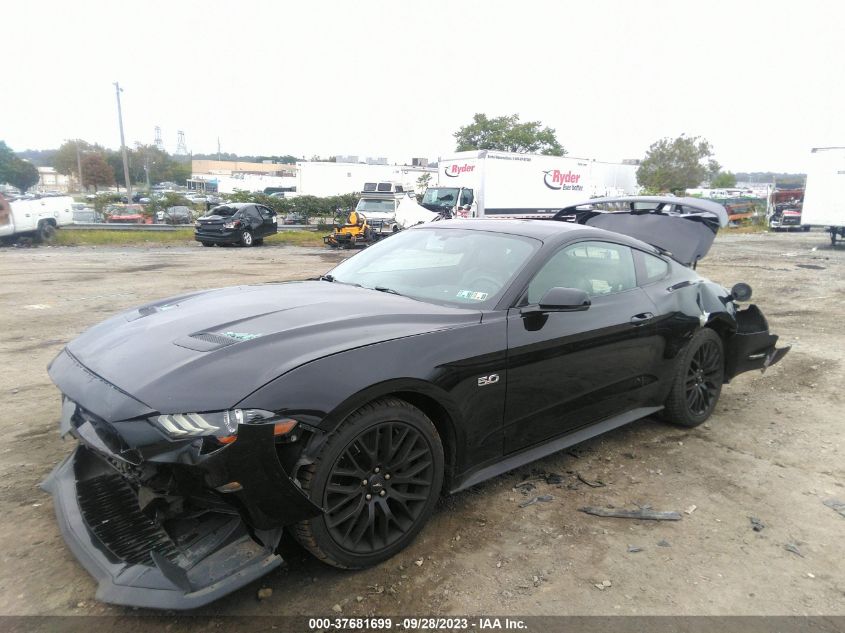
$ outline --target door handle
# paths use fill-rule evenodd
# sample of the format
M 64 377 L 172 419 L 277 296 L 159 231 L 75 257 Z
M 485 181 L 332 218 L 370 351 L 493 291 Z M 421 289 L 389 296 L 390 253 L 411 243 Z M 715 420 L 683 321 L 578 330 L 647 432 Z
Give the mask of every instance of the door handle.
M 641 325 L 654 317 L 654 314 L 650 312 L 645 312 L 634 315 L 630 318 L 630 322 L 636 325 Z

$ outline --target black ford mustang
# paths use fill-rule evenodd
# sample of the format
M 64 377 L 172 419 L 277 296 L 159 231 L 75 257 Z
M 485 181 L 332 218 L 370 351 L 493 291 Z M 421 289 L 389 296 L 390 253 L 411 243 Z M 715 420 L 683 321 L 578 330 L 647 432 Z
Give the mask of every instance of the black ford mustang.
M 738 308 L 751 289 L 740 283 L 730 291 L 699 276 L 693 268 L 728 217 L 719 205 L 675 199 L 600 200 L 559 213 L 556 221 L 478 220 L 438 222 L 404 231 L 354 256 L 317 280 L 211 290 L 171 298 L 120 314 L 86 331 L 57 356 L 48 371 L 63 395 L 61 431 L 79 440 L 75 450 L 46 480 L 66 542 L 99 583 L 98 598 L 109 602 L 163 608 L 192 608 L 210 602 L 263 575 L 282 562 L 275 551 L 285 527 L 318 558 L 337 567 L 358 568 L 381 562 L 403 549 L 423 527 L 441 491 L 457 491 L 588 438 L 657 412 L 679 425 L 696 426 L 711 416 L 723 385 L 739 373 L 775 363 L 784 355 L 758 307 Z

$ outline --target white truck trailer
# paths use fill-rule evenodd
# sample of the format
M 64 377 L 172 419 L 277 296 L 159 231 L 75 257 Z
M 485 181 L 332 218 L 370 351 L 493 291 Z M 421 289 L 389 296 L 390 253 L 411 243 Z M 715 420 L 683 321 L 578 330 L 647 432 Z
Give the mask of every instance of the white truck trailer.
M 638 192 L 635 165 L 604 162 L 586 159 L 484 150 L 457 153 L 441 159 L 438 165 L 437 185 L 429 185 L 420 204 L 430 211 L 451 217 L 542 217 L 552 215 L 559 209 L 592 197 L 605 196 L 632 195 Z
M 836 244 L 837 238 L 845 240 L 845 147 L 826 147 L 812 149 L 805 187 L 801 219 L 802 227 L 822 226 L 829 232 L 832 245 Z
M 73 198 L 68 196 L 56 197 L 48 197 L 31 200 L 21 200 L 10 203 L 0 194 L 0 240 L 8 242 L 20 237 L 32 237 L 42 239 L 49 239 L 54 235 L 57 228 L 73 223 Z

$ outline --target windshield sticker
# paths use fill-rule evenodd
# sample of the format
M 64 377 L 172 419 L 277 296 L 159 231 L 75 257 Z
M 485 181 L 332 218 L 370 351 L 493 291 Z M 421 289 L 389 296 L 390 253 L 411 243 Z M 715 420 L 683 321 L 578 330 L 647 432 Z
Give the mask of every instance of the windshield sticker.
M 483 292 L 477 292 L 470 290 L 462 290 L 457 293 L 457 298 L 468 299 L 478 301 L 484 301 L 489 295 L 489 293 Z
M 235 332 L 228 331 L 223 333 L 223 335 L 227 336 L 227 337 L 241 341 L 248 341 L 263 336 L 260 334 L 243 333 Z

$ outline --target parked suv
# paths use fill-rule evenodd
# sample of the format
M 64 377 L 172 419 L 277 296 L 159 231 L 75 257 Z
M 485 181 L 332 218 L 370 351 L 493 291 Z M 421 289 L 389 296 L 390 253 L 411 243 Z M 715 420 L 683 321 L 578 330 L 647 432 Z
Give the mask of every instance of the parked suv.
M 267 207 L 251 203 L 235 203 L 218 206 L 210 210 L 209 214 L 198 219 L 195 225 L 195 239 L 205 246 L 212 246 L 216 244 L 239 244 L 243 246 L 251 246 L 255 244 L 261 244 L 266 236 L 277 233 L 277 216 L 274 210 Z

